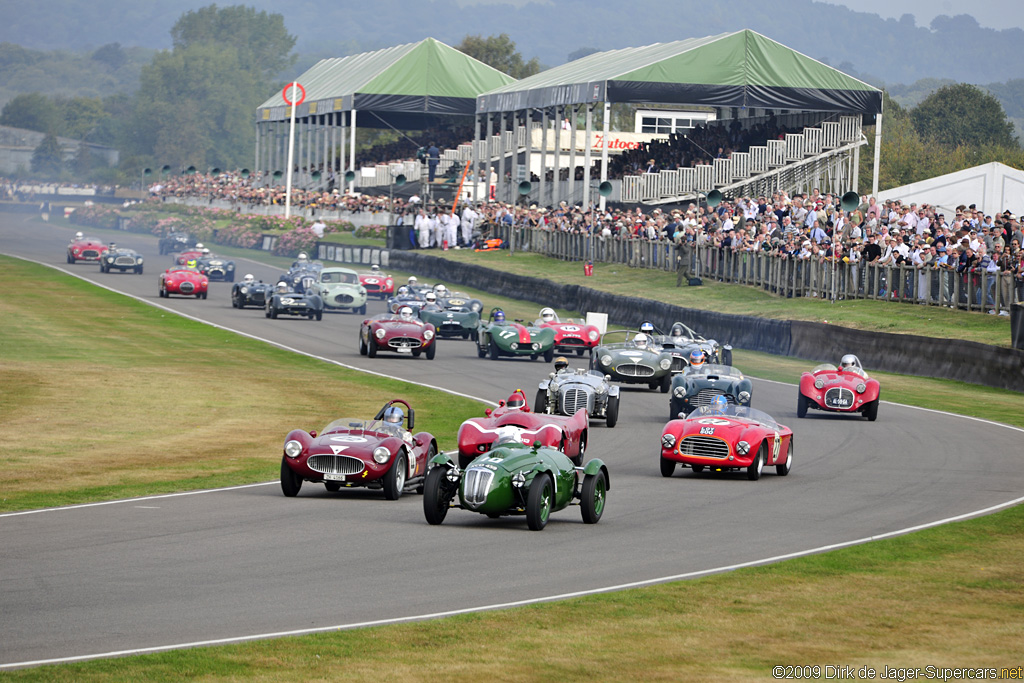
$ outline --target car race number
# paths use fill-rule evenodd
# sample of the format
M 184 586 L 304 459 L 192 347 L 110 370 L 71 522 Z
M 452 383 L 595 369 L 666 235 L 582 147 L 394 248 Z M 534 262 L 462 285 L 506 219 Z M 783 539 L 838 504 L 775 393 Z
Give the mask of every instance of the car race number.
M 342 435 L 338 436 L 331 436 L 330 441 L 345 443 L 363 443 L 368 440 L 364 437 L 348 435 Z
M 449 305 L 460 306 L 465 304 L 465 301 L 461 299 L 449 299 L 448 302 Z
M 580 331 L 580 328 L 576 326 L 566 325 L 561 328 L 563 332 L 576 332 Z
M 508 339 L 514 337 L 518 337 L 517 331 L 511 330 L 503 330 L 498 333 L 498 336 L 504 339 Z

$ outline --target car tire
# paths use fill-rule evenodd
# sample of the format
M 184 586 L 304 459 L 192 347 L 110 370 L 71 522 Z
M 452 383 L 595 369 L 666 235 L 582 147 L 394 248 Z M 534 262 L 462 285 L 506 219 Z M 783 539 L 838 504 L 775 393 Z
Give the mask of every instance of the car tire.
M 268 305 L 265 309 L 265 317 L 267 318 L 271 318 L 271 306 Z
M 324 311 L 320 310 L 315 312 L 315 320 L 317 321 L 321 321 L 323 316 L 323 312 Z
M 443 522 L 450 506 L 451 497 L 446 493 L 447 475 L 448 468 L 444 466 L 436 466 L 427 473 L 423 491 L 423 505 L 426 521 L 432 525 L 438 525 Z
M 434 343 L 430 344 L 425 351 L 427 361 L 428 360 L 433 360 L 435 356 L 436 352 L 436 348 L 437 344 L 435 339 Z
M 721 365 L 732 366 L 732 349 L 723 349 L 721 353 Z
M 385 475 L 383 485 L 386 500 L 398 500 L 401 496 L 406 480 L 408 465 L 407 456 L 404 449 L 399 451 L 393 459 L 391 467 Z
M 288 497 L 295 497 L 301 489 L 303 479 L 291 469 L 287 462 L 287 456 L 282 456 L 280 479 L 283 494 Z
M 367 356 L 370 358 L 375 358 L 379 349 L 375 336 L 371 333 L 368 340 L 367 347 Z
M 138 274 L 142 275 L 144 271 L 144 267 L 142 266 L 140 266 L 135 269 L 136 274 Z
M 538 355 L 536 354 L 530 354 L 529 358 L 530 358 L 531 361 L 536 361 L 538 357 Z
M 619 396 L 608 397 L 606 408 L 606 426 L 609 428 L 614 428 L 617 423 L 619 408 Z
M 166 298 L 166 293 L 163 287 L 159 287 L 158 290 L 158 294 L 159 298 Z
M 553 505 L 553 485 L 550 475 L 543 473 L 535 476 L 529 491 L 526 509 L 528 526 L 530 530 L 537 531 L 542 530 L 547 524 Z
M 760 446 L 753 462 L 747 468 L 747 478 L 752 481 L 756 481 L 760 478 L 766 459 L 768 446 L 767 441 L 763 441 Z
M 552 363 L 554 356 L 554 350 L 553 348 L 544 352 L 543 356 L 545 363 Z
M 334 493 L 339 491 L 342 487 L 340 482 L 332 481 L 325 481 L 324 484 L 327 491 Z
M 604 471 L 600 470 L 595 474 L 585 476 L 582 487 L 580 503 L 582 517 L 585 524 L 596 524 L 601 518 L 605 504 L 607 488 L 607 483 Z
M 413 357 L 419 358 L 422 353 L 422 349 L 415 349 L 411 351 Z
M 477 350 L 478 358 L 487 358 L 487 352 L 486 348 L 482 346 L 477 342 Z
M 663 455 L 660 459 L 660 467 L 662 476 L 667 478 L 672 476 L 675 471 L 677 462 L 666 458 Z
M 70 253 L 66 254 L 66 260 L 68 264 L 73 264 L 74 262 L 73 257 L 72 257 Z
M 204 300 L 206 300 L 208 295 L 208 292 L 205 291 L 201 293 L 200 298 Z
M 365 315 L 367 310 L 366 304 L 365 303 L 358 309 L 358 313 L 361 315 Z
M 704 465 L 691 465 L 691 468 L 694 473 L 701 473 L 704 471 L 705 467 Z
M 792 461 L 794 450 L 793 440 L 791 436 L 787 450 L 787 455 L 785 463 L 776 465 L 776 472 L 778 476 L 787 476 L 792 468 Z
M 499 357 L 499 350 L 496 342 L 492 339 L 489 344 L 489 356 L 491 360 L 497 360 Z
M 547 414 L 547 391 L 539 388 L 535 396 L 535 401 L 533 411 L 535 413 L 542 414 Z
M 231 303 L 233 308 L 240 308 L 239 302 L 239 297 L 232 295 L 232 299 Z
M 581 358 L 584 353 L 585 349 L 576 349 L 576 355 Z
M 581 436 L 577 456 L 570 458 L 575 466 L 582 466 L 585 456 L 587 444 L 587 435 L 585 431 Z
M 366 343 L 361 333 L 360 332 L 358 344 L 359 352 L 361 356 L 366 356 L 368 352 Z
M 809 399 L 801 393 L 798 394 L 797 415 L 798 418 L 805 418 L 807 414 L 808 410 Z
M 670 403 L 669 420 L 679 419 L 678 415 L 683 411 L 681 402 L 677 402 L 674 398 L 670 399 Z
M 661 393 L 666 394 L 670 392 L 672 381 L 672 374 L 668 372 L 663 378 L 660 383 L 660 387 Z
M 867 420 L 872 422 L 877 419 L 878 407 L 879 399 L 876 398 L 868 404 L 863 413 Z
M 231 277 L 226 278 L 226 281 L 229 282 L 234 282 L 234 273 L 232 272 L 230 276 Z

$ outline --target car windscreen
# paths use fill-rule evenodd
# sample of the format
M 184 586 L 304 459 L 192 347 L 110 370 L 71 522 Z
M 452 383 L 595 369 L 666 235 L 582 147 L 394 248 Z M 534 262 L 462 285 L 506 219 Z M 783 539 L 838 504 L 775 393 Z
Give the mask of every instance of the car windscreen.
M 710 406 L 703 406 L 690 413 L 688 420 L 697 417 L 732 417 L 752 421 L 771 429 L 777 429 L 778 425 L 770 415 L 759 410 L 745 406 L 733 405 L 731 404 L 726 406 L 723 410 L 717 410 Z
M 813 368 L 812 373 L 813 374 L 820 372 L 837 372 L 837 367 L 831 364 L 825 363 L 826 364 L 821 364 Z
M 742 372 L 736 368 L 727 365 L 711 364 L 706 364 L 698 368 L 690 368 L 690 375 L 711 376 L 728 377 L 738 379 L 742 379 Z

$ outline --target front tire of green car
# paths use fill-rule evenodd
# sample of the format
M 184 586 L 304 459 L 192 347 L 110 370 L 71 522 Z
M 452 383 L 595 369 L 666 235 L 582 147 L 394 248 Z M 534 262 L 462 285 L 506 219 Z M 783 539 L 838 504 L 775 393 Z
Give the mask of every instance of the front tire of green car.
M 607 482 L 603 470 L 596 474 L 586 476 L 583 483 L 581 498 L 581 507 L 582 517 L 585 524 L 596 524 L 602 516 L 606 500 Z
M 550 476 L 545 473 L 537 475 L 532 482 L 528 496 L 527 505 L 527 519 L 530 530 L 538 531 L 543 529 L 547 524 L 553 503 L 553 486 Z

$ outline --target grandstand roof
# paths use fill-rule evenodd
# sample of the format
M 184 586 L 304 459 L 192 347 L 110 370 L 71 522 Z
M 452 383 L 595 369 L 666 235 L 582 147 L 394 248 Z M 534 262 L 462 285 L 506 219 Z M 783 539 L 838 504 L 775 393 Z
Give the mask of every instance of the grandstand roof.
M 874 113 L 881 111 L 881 91 L 867 84 L 751 30 L 746 29 L 731 33 L 597 53 L 487 92 L 478 98 L 477 113 L 521 110 L 526 108 L 599 102 L 640 102 L 719 106 Z
M 481 93 L 514 82 L 513 78 L 433 38 L 367 53 L 321 60 L 296 80 L 305 89 L 306 99 L 296 110 L 297 117 L 343 111 L 372 112 L 396 125 L 405 125 L 437 115 L 473 115 L 476 97 Z M 258 107 L 258 120 L 284 120 L 291 115 L 282 93 L 277 93 Z M 371 117 L 360 117 L 360 125 L 373 127 L 374 122 Z

